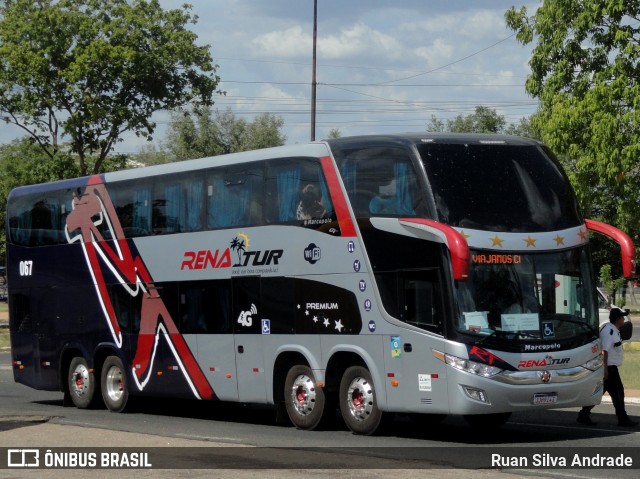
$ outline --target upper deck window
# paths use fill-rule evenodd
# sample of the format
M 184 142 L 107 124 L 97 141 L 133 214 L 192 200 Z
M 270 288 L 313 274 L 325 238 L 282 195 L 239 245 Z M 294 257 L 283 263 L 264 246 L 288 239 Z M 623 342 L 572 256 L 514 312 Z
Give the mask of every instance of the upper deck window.
M 452 226 L 493 231 L 546 231 L 559 230 L 580 225 L 581 221 L 577 202 L 567 179 L 557 163 L 548 152 L 537 146 L 446 144 L 431 143 L 418 145 L 435 201 L 439 220 Z
M 359 148 L 342 156 L 337 152 L 339 168 L 353 208 L 356 215 L 368 217 L 375 216 L 416 216 L 421 209 L 422 197 L 409 152 L 403 148 L 393 147 L 371 147 L 369 148 Z

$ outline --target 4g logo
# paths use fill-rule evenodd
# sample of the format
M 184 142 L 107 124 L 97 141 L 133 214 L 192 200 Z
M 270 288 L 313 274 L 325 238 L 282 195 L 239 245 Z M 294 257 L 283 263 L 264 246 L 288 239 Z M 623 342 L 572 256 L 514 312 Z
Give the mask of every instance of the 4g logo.
M 251 327 L 253 323 L 253 319 L 252 316 L 257 314 L 257 309 L 255 304 L 251 304 L 251 307 L 249 311 L 242 311 L 239 316 L 237 322 L 244 327 Z

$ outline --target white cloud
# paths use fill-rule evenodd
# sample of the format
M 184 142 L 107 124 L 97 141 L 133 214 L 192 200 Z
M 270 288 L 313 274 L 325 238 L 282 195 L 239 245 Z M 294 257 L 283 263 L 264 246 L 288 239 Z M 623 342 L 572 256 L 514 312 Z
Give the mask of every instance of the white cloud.
M 392 58 L 402 53 L 403 48 L 401 42 L 392 36 L 371 28 L 361 23 L 358 23 L 348 28 L 344 29 L 337 34 L 327 36 L 319 39 L 318 42 L 319 53 L 325 58 L 330 59 L 347 59 L 362 55 L 367 55 L 370 59 Z
M 324 60 L 349 59 L 363 55 L 367 55 L 373 58 L 392 58 L 398 55 L 403 48 L 401 43 L 392 36 L 371 28 L 361 23 L 357 23 L 336 33 L 323 35 L 319 33 L 317 39 L 317 51 L 318 57 Z M 280 58 L 308 58 L 312 49 L 312 36 L 309 31 L 304 29 L 299 24 L 283 30 L 270 32 L 256 37 L 251 43 L 257 48 L 261 54 Z

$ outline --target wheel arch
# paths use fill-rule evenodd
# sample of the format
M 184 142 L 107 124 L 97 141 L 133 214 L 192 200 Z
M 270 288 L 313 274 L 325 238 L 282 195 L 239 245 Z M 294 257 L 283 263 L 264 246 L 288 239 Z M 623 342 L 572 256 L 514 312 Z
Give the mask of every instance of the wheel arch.
M 309 366 L 315 372 L 320 366 L 314 361 L 310 361 L 303 350 L 299 349 L 293 350 L 283 350 L 278 353 L 275 360 L 273 369 L 272 390 L 272 397 L 273 403 L 277 405 L 284 402 L 284 387 L 286 377 L 291 367 L 299 364 Z
M 74 357 L 83 357 L 87 362 L 89 367 L 93 369 L 93 359 L 91 355 L 82 344 L 74 342 L 65 344 L 60 354 L 58 376 L 59 390 L 66 394 L 68 393 L 67 386 L 67 377 L 70 365 Z
M 377 366 L 372 356 L 365 349 L 355 346 L 347 346 L 341 347 L 337 346 L 330 351 L 329 358 L 325 374 L 325 388 L 331 393 L 337 393 L 339 391 L 341 379 L 344 373 L 349 367 L 359 365 L 367 368 L 371 374 L 376 390 L 377 401 L 380 408 L 385 411 L 387 405 L 386 396 L 386 389 L 383 375 Z

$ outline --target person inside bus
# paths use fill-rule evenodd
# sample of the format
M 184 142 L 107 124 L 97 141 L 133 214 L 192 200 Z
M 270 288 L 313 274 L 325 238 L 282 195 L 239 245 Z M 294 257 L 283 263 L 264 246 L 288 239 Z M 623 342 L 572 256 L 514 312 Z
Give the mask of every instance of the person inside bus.
M 610 312 L 609 317 L 610 322 L 604 325 L 600 330 L 600 337 L 604 359 L 604 392 L 608 392 L 612 400 L 618 420 L 618 426 L 625 427 L 635 427 L 639 423 L 630 419 L 626 413 L 624 401 L 624 387 L 619 372 L 619 368 L 623 362 L 623 350 L 620 329 L 624 322 L 624 318 L 630 313 L 619 308 L 613 307 Z M 577 418 L 577 422 L 587 425 L 593 425 L 597 424 L 590 418 L 590 413 L 593 406 L 584 406 L 579 413 Z
M 298 220 L 307 220 L 324 218 L 326 215 L 326 211 L 323 205 L 322 197 L 318 186 L 314 184 L 307 184 L 302 190 L 299 203 L 296 212 L 296 216 Z

